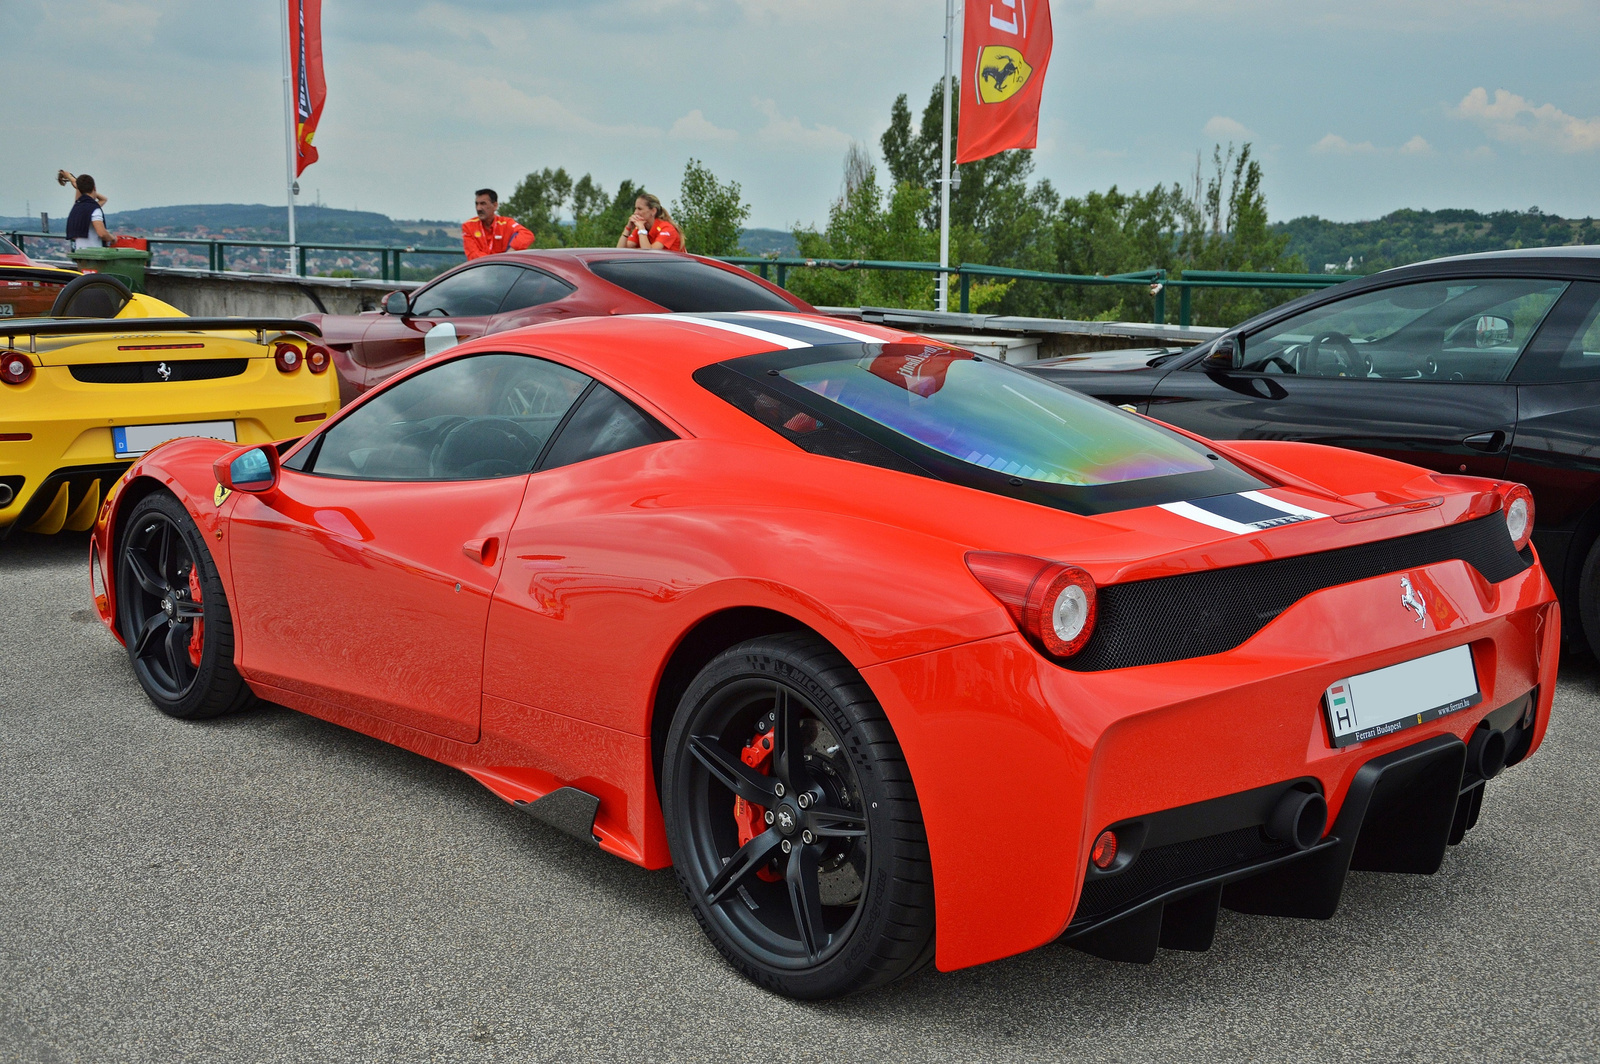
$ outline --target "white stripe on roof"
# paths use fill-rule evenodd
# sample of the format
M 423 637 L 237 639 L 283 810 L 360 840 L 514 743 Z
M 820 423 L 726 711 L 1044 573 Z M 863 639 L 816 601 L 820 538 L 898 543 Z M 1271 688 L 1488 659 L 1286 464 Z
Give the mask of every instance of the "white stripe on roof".
M 800 349 L 815 346 L 810 343 L 741 325 L 684 314 L 661 315 L 664 320 L 690 323 L 734 333 L 766 342 L 785 349 Z
M 758 319 L 770 319 L 841 336 L 865 343 L 880 344 L 887 342 L 884 338 L 830 324 L 825 324 L 799 317 L 794 317 L 779 313 L 769 313 L 763 312 L 752 316 Z

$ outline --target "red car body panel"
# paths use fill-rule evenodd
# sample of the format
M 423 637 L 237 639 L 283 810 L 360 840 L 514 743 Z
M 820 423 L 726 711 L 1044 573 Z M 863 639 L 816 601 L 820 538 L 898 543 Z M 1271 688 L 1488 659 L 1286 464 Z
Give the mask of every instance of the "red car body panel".
M 395 376 L 424 357 L 427 333 L 446 320 L 453 324 L 462 342 L 543 322 L 591 316 L 662 313 L 667 309 L 594 274 L 588 264 L 608 260 L 636 260 L 669 253 L 609 248 L 577 248 L 569 249 L 537 249 L 480 257 L 440 275 L 435 282 L 473 267 L 499 262 L 531 266 L 574 287 L 566 297 L 544 304 L 488 316 L 433 318 L 390 315 L 380 310 L 353 315 L 308 314 L 301 317 L 321 325 L 323 342 L 331 349 L 341 385 L 341 398 L 346 402 Z M 731 273 L 773 293 L 800 312 L 815 313 L 809 304 L 748 271 L 700 256 L 682 256 Z
M 705 620 L 732 609 L 773 611 L 817 631 L 859 668 L 890 719 L 916 781 L 934 867 L 938 967 L 949 970 L 1017 953 L 1057 938 L 1073 917 L 1095 833 L 1119 820 L 1301 776 L 1318 779 L 1336 816 L 1356 771 L 1372 758 L 1438 734 L 1466 737 L 1488 713 L 1537 688 L 1537 748 L 1553 698 L 1560 627 L 1552 590 L 1538 564 L 1496 585 L 1459 560 L 1405 570 L 1430 603 L 1425 630 L 1398 603 L 1394 574 L 1310 593 L 1233 651 L 1137 668 L 1075 673 L 1044 659 L 964 565 L 968 550 L 998 550 L 1068 560 L 1105 585 L 1313 553 L 1436 528 L 1498 511 L 1508 483 L 1440 475 L 1372 456 L 1300 444 L 1240 443 L 1210 446 L 1273 484 L 1272 496 L 1348 520 L 1308 521 L 1249 535 L 1226 534 L 1153 506 L 1089 517 L 802 451 L 693 382 L 691 372 L 710 363 L 771 349 L 760 341 L 663 316 L 548 323 L 451 351 L 512 351 L 564 362 L 629 396 L 683 438 L 520 477 L 460 483 L 334 482 L 285 469 L 272 492 L 216 499 L 211 463 L 230 445 L 202 440 L 172 441 L 141 458 L 106 502 L 95 531 L 97 606 L 109 626 L 117 608 L 106 570 L 127 498 L 163 484 L 195 515 L 230 593 L 239 669 L 259 695 L 463 769 L 509 800 L 527 801 L 569 785 L 601 798 L 594 830 L 603 849 L 652 869 L 669 864 L 651 748 L 659 690 L 675 649 Z M 1320 692 L 1339 679 L 1470 643 L 1484 698 L 1478 706 L 1387 736 L 1333 750 L 1321 715 Z M 853 323 L 850 329 L 888 341 L 905 334 Z

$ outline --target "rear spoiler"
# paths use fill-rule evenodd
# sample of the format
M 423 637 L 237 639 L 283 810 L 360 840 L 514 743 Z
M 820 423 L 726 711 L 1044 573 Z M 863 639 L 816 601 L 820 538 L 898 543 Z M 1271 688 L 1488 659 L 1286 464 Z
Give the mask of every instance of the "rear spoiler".
M 269 332 L 298 333 L 321 337 L 322 333 L 319 324 L 298 319 L 238 317 L 179 317 L 175 318 L 38 318 L 10 322 L 0 321 L 0 338 L 11 338 L 10 346 L 15 348 L 15 337 L 26 336 L 33 338 L 45 336 L 145 333 L 164 333 L 236 331 L 256 331 L 264 335 Z

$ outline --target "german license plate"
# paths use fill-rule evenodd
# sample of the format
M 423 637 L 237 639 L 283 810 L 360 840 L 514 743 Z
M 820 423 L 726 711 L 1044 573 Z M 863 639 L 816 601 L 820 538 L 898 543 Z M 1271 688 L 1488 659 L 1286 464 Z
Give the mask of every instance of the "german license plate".
M 1323 700 L 1333 746 L 1339 748 L 1413 727 L 1478 704 L 1482 701 L 1469 646 L 1462 646 L 1342 680 L 1328 687 Z
M 112 427 L 115 455 L 120 458 L 137 456 L 161 443 L 180 437 L 203 437 L 236 442 L 235 424 L 232 420 L 152 425 L 120 426 Z

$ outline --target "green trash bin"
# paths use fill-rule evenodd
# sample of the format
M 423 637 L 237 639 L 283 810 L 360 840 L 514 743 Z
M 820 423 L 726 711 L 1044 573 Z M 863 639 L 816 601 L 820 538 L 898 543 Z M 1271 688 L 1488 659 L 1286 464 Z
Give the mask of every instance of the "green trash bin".
M 70 252 L 70 258 L 80 269 L 113 275 L 124 282 L 134 293 L 145 293 L 145 271 L 151 257 L 149 251 L 121 247 L 77 248 Z

